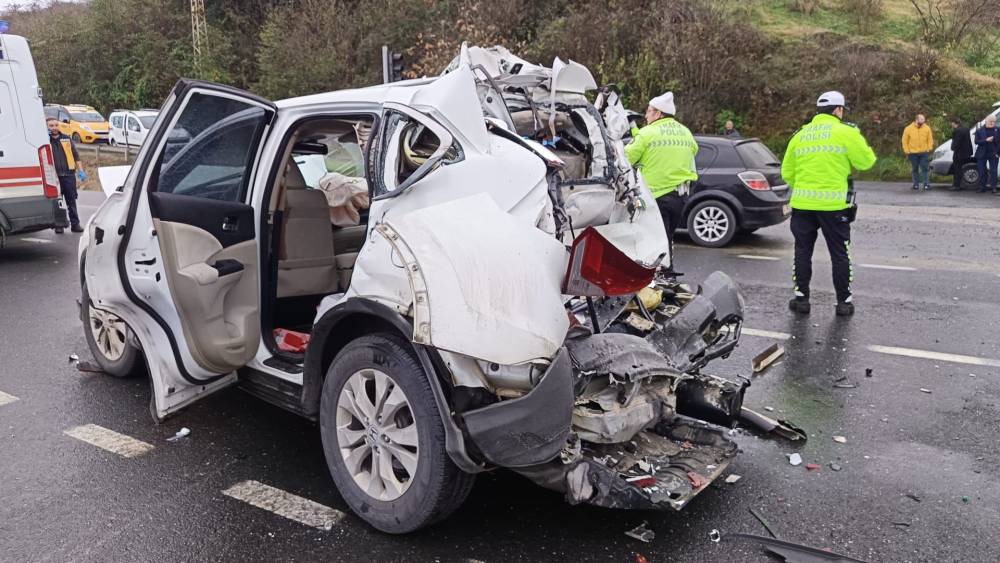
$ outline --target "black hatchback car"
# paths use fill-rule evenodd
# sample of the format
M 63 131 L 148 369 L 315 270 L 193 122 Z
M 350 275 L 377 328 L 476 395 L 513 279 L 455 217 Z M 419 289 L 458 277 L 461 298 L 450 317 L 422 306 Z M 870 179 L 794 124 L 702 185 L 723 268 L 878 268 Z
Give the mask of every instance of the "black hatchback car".
M 790 189 L 781 177 L 779 160 L 760 140 L 753 138 L 744 139 L 710 135 L 694 135 L 699 148 L 695 161 L 699 177 L 692 187 L 685 209 L 685 222 L 689 236 L 698 246 L 721 247 L 727 245 L 739 232 L 750 232 L 785 221 L 790 215 Z

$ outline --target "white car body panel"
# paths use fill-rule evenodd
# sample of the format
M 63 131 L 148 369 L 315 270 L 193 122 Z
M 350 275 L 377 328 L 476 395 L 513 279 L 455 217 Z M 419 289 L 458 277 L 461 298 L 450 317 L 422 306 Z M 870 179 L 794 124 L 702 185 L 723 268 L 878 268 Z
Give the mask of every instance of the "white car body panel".
M 113 192 L 118 188 L 124 185 L 132 166 L 128 165 L 122 165 L 120 166 L 114 166 L 102 167 L 98 169 L 98 178 L 101 185 L 102 189 L 106 196 L 110 197 Z
M 569 325 L 560 290 L 568 256 L 565 247 L 549 235 L 505 213 L 487 194 L 478 194 L 395 216 L 387 221 L 412 251 L 418 263 L 428 295 L 429 317 L 423 320 L 418 307 L 415 322 L 417 328 L 426 323 L 429 327 L 427 345 L 505 365 L 552 357 L 561 345 Z

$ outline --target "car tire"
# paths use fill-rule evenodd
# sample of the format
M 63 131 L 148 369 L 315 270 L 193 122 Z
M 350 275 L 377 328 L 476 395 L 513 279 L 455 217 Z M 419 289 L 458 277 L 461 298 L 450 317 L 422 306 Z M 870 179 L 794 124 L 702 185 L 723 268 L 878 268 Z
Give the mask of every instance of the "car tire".
M 980 178 L 977 164 L 974 162 L 969 162 L 961 165 L 961 180 L 960 185 L 962 189 L 968 189 L 972 190 L 980 188 Z
M 729 204 L 716 200 L 705 200 L 696 204 L 689 212 L 687 216 L 687 226 L 688 234 L 695 243 L 700 246 L 717 248 L 727 245 L 733 238 L 738 230 L 735 214 Z
M 321 396 L 320 427 L 324 452 L 331 475 L 340 494 L 352 511 L 380 531 L 395 534 L 408 533 L 444 519 L 460 506 L 471 489 L 475 476 L 462 471 L 451 460 L 445 448 L 445 432 L 430 381 L 409 343 L 397 335 L 378 332 L 352 341 L 335 357 L 327 372 Z M 388 409 L 392 411 L 392 420 L 382 420 Z M 377 463 L 380 470 L 377 477 L 372 471 Z
M 117 147 L 117 143 L 115 139 L 114 138 L 110 138 L 108 142 L 109 146 L 113 147 Z
M 85 337 L 92 356 L 102 371 L 114 377 L 125 378 L 136 376 L 144 371 L 144 358 L 135 336 L 130 327 L 116 315 L 93 307 L 85 284 L 82 296 L 82 316 Z
M 81 138 L 79 134 L 78 133 L 74 133 L 73 132 L 72 137 L 73 142 L 78 143 L 78 144 L 81 143 Z

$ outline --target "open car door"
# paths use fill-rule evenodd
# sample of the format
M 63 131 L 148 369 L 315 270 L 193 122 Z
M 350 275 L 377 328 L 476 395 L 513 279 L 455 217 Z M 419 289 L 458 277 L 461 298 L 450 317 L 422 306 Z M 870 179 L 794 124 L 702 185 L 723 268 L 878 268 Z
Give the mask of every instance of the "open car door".
M 123 187 L 103 207 L 120 208 L 118 226 L 112 223 L 115 213 L 104 210 L 95 217 L 94 236 L 109 239 L 90 248 L 85 266 L 90 297 L 94 307 L 106 306 L 122 314 L 143 346 L 153 385 L 153 415 L 159 419 L 211 392 L 236 381 L 235 371 L 252 359 L 260 343 L 258 259 L 254 209 L 248 202 L 259 153 L 277 108 L 270 102 L 243 91 L 211 83 L 181 80 L 168 98 Z M 111 266 L 112 260 L 119 279 L 110 281 L 96 270 Z M 104 225 L 118 230 L 110 233 Z

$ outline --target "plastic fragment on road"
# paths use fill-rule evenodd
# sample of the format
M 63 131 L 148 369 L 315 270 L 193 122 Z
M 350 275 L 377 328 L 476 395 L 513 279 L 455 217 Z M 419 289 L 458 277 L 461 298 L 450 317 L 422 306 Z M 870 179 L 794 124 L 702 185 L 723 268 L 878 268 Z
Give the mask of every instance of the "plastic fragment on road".
M 189 435 L 190 435 L 191 431 L 188 427 L 182 427 L 175 435 L 167 439 L 168 442 L 175 442 L 180 440 Z
M 829 466 L 832 471 L 839 471 L 843 468 L 840 465 L 834 462 L 829 462 Z
M 74 353 L 69 355 L 69 362 L 77 362 L 79 361 L 79 357 L 78 355 Z
M 769 412 L 773 412 L 774 410 L 774 408 L 769 406 L 765 406 L 764 409 Z
M 871 368 L 866 368 L 865 372 L 865 376 L 869 378 L 873 377 L 873 369 Z
M 822 468 L 819 464 L 813 463 L 809 463 L 805 465 L 805 467 L 807 471 L 818 471 Z
M 635 553 L 635 563 L 648 563 L 648 559 L 643 555 L 639 553 Z
M 778 537 L 767 520 L 756 510 L 750 506 L 749 511 L 761 524 L 774 539 Z
M 644 521 L 643 523 L 636 527 L 625 532 L 626 536 L 636 539 L 645 543 L 650 543 L 655 537 L 655 533 L 647 527 L 648 522 Z
M 919 391 L 925 393 L 929 394 L 933 392 L 929 389 L 924 388 L 920 388 Z
M 969 496 L 962 496 L 961 499 L 963 503 L 968 504 L 970 501 L 971 500 Z
M 836 383 L 832 386 L 835 388 L 848 389 L 856 388 L 859 386 L 855 383 Z
M 741 479 L 741 476 L 736 474 L 731 474 L 725 478 L 724 482 L 728 484 L 733 484 L 737 482 Z
M 800 453 L 794 453 L 790 454 L 786 454 L 791 465 L 796 466 L 800 465 L 802 463 L 802 459 Z
M 290 330 L 281 328 L 276 328 L 273 332 L 276 343 L 279 349 L 286 352 L 299 353 L 303 353 L 307 349 L 310 339 L 310 335 L 305 333 Z
M 80 361 L 76 363 L 76 367 L 78 371 L 88 373 L 104 373 L 104 371 L 97 365 L 89 361 Z
M 832 437 L 833 441 L 837 442 L 842 444 L 847 442 L 847 441 L 846 437 L 837 435 L 836 435 Z
M 763 371 L 773 364 L 777 359 L 784 355 L 785 351 L 781 345 L 775 343 L 765 349 L 751 360 L 752 373 L 758 373 Z
M 725 535 L 723 539 L 728 540 L 749 540 L 758 543 L 772 553 L 781 556 L 788 563 L 866 563 L 865 561 L 836 553 L 831 550 L 816 548 L 783 540 L 750 534 L 731 533 Z
M 721 535 L 719 531 L 716 529 L 714 529 L 709 532 L 709 540 L 715 543 L 719 543 L 721 540 Z

